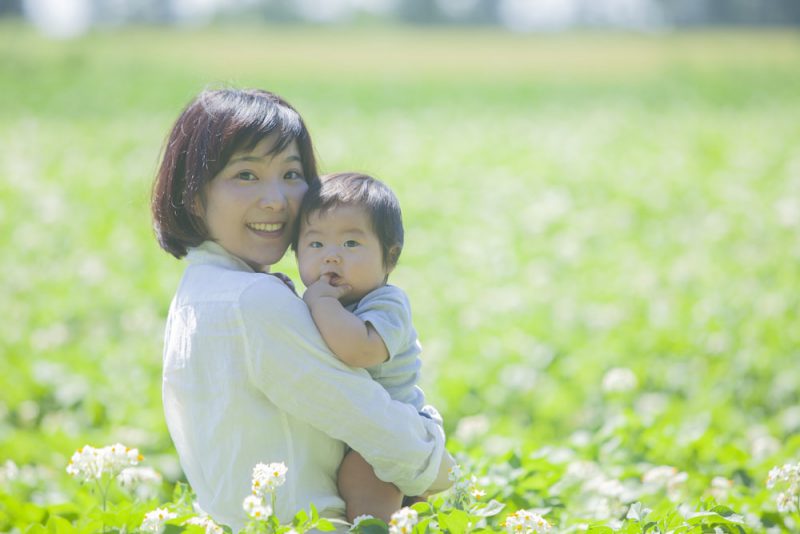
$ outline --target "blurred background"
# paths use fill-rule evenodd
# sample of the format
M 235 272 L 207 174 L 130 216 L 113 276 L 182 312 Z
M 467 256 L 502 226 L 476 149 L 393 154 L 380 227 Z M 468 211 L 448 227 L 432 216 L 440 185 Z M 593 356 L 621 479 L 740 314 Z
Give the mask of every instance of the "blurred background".
M 653 31 L 666 29 L 715 25 L 762 26 L 797 26 L 800 22 L 800 6 L 795 0 L 294 0 L 5 0 L 0 9 L 0 16 L 25 18 L 48 36 L 63 37 L 79 35 L 94 27 L 112 28 L 128 24 L 193 25 L 226 22 L 313 24 L 335 24 L 339 25 L 373 23 L 447 26 L 456 25 L 498 27 L 516 31 L 554 31 L 572 28 L 621 28 Z
M 770 467 L 796 459 L 800 444 L 800 144 L 800 3 L 793 0 L 302 0 L 141 0 L 2 0 L 0 15 L 0 466 L 0 532 L 44 516 L 40 508 L 79 500 L 77 486 L 63 470 L 76 447 L 121 442 L 140 449 L 168 483 L 183 477 L 162 417 L 160 395 L 161 335 L 182 264 L 157 248 L 149 217 L 149 193 L 164 139 L 183 106 L 204 87 L 260 87 L 280 93 L 301 112 L 312 133 L 323 172 L 353 170 L 371 173 L 391 184 L 402 202 L 407 234 L 405 251 L 391 280 L 408 291 L 424 350 L 423 389 L 443 413 L 451 450 L 475 472 L 486 474 L 491 495 L 520 507 L 549 506 L 565 526 L 579 520 L 618 517 L 623 494 L 603 495 L 566 477 L 580 460 L 642 499 L 641 475 L 650 466 L 669 465 L 690 475 L 675 494 L 648 497 L 678 503 L 707 498 L 715 476 L 725 479 L 724 503 L 753 516 L 754 529 L 769 523 L 774 505 L 763 483 Z M 299 281 L 290 254 L 277 267 Z

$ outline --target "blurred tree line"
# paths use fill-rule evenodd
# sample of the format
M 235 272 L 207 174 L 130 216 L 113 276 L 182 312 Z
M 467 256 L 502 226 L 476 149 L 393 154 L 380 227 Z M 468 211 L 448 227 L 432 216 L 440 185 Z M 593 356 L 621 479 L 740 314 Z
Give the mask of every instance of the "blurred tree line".
M 506 19 L 529 13 L 533 22 L 530 29 L 549 26 L 536 24 L 537 16 L 544 14 L 543 20 L 548 21 L 547 13 L 558 13 L 559 27 L 651 26 L 684 27 L 688 26 L 735 25 L 800 26 L 800 0 L 217 0 L 0 0 L 0 17 L 27 17 L 32 11 L 56 4 L 77 3 L 90 12 L 94 23 L 151 23 L 166 24 L 179 23 L 193 16 L 193 9 L 205 13 L 205 20 L 235 20 L 240 17 L 258 17 L 267 22 L 282 23 L 366 21 L 377 20 L 419 25 L 508 25 Z

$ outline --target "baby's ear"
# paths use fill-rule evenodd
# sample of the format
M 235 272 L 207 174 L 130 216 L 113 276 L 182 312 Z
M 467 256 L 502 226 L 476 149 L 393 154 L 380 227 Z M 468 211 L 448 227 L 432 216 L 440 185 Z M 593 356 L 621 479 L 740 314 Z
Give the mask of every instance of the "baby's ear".
M 396 266 L 397 265 L 402 248 L 400 245 L 393 245 L 387 253 L 386 264 L 387 262 L 387 274 L 393 271 Z

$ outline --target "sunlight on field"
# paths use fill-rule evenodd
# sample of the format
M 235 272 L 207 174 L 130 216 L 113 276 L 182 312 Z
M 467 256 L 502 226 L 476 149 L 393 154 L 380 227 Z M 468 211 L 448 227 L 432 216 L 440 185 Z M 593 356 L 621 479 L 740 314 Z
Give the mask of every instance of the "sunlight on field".
M 800 413 L 796 367 L 800 337 L 800 45 L 795 34 L 721 31 L 655 35 L 613 34 L 516 35 L 487 31 L 224 29 L 175 32 L 147 29 L 95 33 L 75 41 L 47 42 L 20 26 L 2 26 L 0 38 L 0 254 L 5 259 L 0 304 L 8 319 L 0 323 L 0 464 L 7 459 L 28 470 L 27 482 L 0 480 L 0 532 L 24 522 L 24 513 L 7 502 L 33 502 L 40 506 L 83 499 L 63 468 L 77 446 L 123 441 L 137 447 L 170 482 L 182 476 L 162 420 L 159 385 L 161 332 L 182 265 L 158 249 L 149 226 L 148 196 L 162 141 L 182 106 L 201 88 L 229 83 L 268 88 L 281 93 L 302 112 L 315 138 L 323 171 L 356 170 L 371 172 L 394 187 L 403 205 L 408 240 L 393 281 L 408 290 L 424 350 L 425 393 L 443 412 L 452 450 L 484 483 L 491 496 L 515 508 L 541 508 L 560 528 L 624 518 L 628 505 L 638 499 L 661 514 L 711 497 L 742 515 L 756 532 L 772 525 L 790 532 L 799 519 L 777 514 L 773 495 L 764 485 L 770 467 L 798 460 Z M 677 469 L 659 483 L 641 478 L 659 465 Z M 286 257 L 279 267 L 297 279 L 293 258 Z

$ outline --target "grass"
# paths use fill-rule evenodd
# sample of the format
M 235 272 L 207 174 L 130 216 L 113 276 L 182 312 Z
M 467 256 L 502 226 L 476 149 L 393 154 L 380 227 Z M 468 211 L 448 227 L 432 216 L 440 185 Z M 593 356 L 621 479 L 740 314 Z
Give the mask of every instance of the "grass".
M 798 308 L 800 269 L 800 40 L 791 32 L 723 31 L 649 35 L 598 33 L 518 35 L 486 30 L 390 30 L 256 27 L 172 31 L 148 28 L 100 31 L 74 41 L 48 42 L 22 26 L 4 23 L 0 33 L 0 240 L 4 277 L 0 301 L 6 320 L 0 322 L 0 456 L 30 469 L 30 485 L 0 487 L 9 496 L 42 504 L 78 499 L 62 468 L 77 446 L 122 441 L 137 447 L 171 481 L 181 476 L 161 415 L 159 379 L 162 324 L 182 265 L 159 250 L 151 234 L 147 203 L 162 141 L 182 106 L 203 87 L 230 84 L 268 88 L 282 94 L 302 112 L 313 133 L 324 171 L 361 170 L 375 174 L 395 188 L 404 208 L 408 242 L 393 280 L 409 292 L 424 350 L 424 388 L 444 415 L 451 447 L 508 506 L 550 508 L 550 520 L 563 527 L 619 517 L 592 507 L 591 491 L 566 488 L 568 467 L 578 460 L 595 461 L 608 476 L 632 487 L 650 465 L 670 465 L 690 475 L 672 508 L 708 497 L 711 478 L 719 475 L 735 483 L 721 503 L 755 517 L 755 531 L 773 523 L 786 530 L 763 483 L 770 466 L 798 461 L 800 405 L 794 374 L 800 343 Z M 629 368 L 637 379 L 633 390 L 615 393 L 602 389 L 603 378 L 611 368 Z M 25 522 L 0 503 L 0 531 Z M 651 507 L 670 502 L 666 495 L 638 496 Z M 279 266 L 298 280 L 292 257 Z

